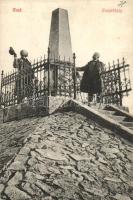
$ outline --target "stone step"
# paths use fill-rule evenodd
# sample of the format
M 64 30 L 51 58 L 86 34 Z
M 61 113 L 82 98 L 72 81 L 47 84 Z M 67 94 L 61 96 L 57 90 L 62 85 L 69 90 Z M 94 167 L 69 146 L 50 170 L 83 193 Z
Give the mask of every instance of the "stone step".
M 128 122 L 129 121 L 133 121 L 133 115 L 126 111 L 119 108 L 119 107 L 112 105 L 106 105 L 105 108 L 107 110 L 116 111 L 116 114 L 120 116 L 125 116 Z
M 133 122 L 133 119 L 131 118 L 125 117 L 125 120 L 123 121 L 129 122 Z
M 102 114 L 103 114 L 117 121 L 117 122 L 121 122 L 127 118 L 127 117 L 123 116 L 119 115 L 121 116 L 118 115 L 114 115 L 116 114 L 116 111 L 114 110 L 107 110 L 103 108 L 104 109 L 99 109 L 95 107 L 93 107 L 93 108 Z M 92 107 L 92 106 L 91 105 L 91 107 Z
M 119 123 L 121 123 L 121 124 L 127 127 L 133 127 L 133 122 L 129 122 L 123 121 Z
M 125 116 L 121 116 L 113 115 L 108 116 L 118 122 L 121 122 L 125 120 Z
M 116 120 L 120 117 L 123 117 L 121 119 L 125 121 L 126 122 L 133 122 L 133 115 L 132 115 L 124 110 L 123 110 L 118 107 L 112 105 L 109 105 L 105 106 L 104 110 L 108 110 L 106 111 L 111 112 L 113 113 L 113 111 L 115 115 L 114 115 L 112 118 L 115 119 L 115 118 L 114 116 L 118 116 L 119 117 L 116 117 Z M 119 122 L 121 121 L 120 119 Z
M 129 108 L 124 106 L 116 105 L 113 104 L 109 104 L 105 106 L 105 109 L 112 110 L 117 110 L 117 111 L 129 113 Z
M 108 109 L 109 108 L 105 106 L 101 108 L 100 107 L 98 108 L 99 107 L 94 105 L 92 106 L 91 104 L 91 108 L 95 109 L 96 110 L 102 114 L 103 114 L 117 121 L 118 122 L 123 122 L 121 121 L 129 122 L 133 122 L 133 119 L 129 113 L 128 114 L 124 112 L 120 113 L 122 112 L 119 113 L 117 109 L 116 111 L 113 106 L 113 109 L 112 107 Z
M 106 107 L 106 105 L 105 104 L 95 103 L 90 103 L 90 106 L 93 108 L 100 110 L 104 110 Z
M 115 111 L 102 110 L 98 110 L 103 114 L 108 115 L 108 116 L 116 114 L 115 113 Z

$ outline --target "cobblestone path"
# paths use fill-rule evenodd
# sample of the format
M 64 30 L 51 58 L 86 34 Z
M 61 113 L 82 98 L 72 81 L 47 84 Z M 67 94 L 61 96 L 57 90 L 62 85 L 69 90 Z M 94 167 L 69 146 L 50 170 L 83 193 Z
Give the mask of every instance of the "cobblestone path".
M 120 138 L 107 129 L 104 129 L 97 124 L 87 119 L 83 116 L 72 112 L 66 113 L 59 113 L 46 117 L 38 119 L 38 125 L 34 131 L 23 141 L 23 146 L 14 159 L 2 170 L 0 178 L 0 188 L 1 200 L 50 200 L 133 200 L 133 145 Z
M 11 159 L 12 159 L 15 154 L 19 151 L 22 146 L 24 140 L 29 134 L 30 133 L 34 130 L 37 124 L 38 120 L 39 119 L 35 119 L 33 117 L 31 121 L 31 119 L 25 119 L 21 121 L 15 121 L 8 123 L 0 124 L 0 170 L 2 169 L 3 165 L 4 165 Z

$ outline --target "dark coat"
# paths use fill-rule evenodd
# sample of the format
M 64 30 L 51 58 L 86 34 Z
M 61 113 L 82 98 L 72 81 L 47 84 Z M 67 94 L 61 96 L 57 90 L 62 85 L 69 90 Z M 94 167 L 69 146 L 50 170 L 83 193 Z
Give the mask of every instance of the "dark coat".
M 27 97 L 32 96 L 33 92 L 33 82 L 34 74 L 31 64 L 28 60 L 29 59 L 15 58 L 13 65 L 15 69 L 16 67 L 18 70 L 18 74 L 16 78 L 15 87 L 15 92 L 14 90 L 15 95 L 17 95 L 21 100 L 25 97 Z
M 84 71 L 84 73 L 81 81 L 80 88 L 81 92 L 89 93 L 92 94 L 101 93 L 102 91 L 102 84 L 100 76 L 101 70 L 102 72 L 104 68 L 104 64 L 102 62 L 98 61 L 95 61 L 93 60 L 89 62 L 88 63 L 86 66 L 79 68 L 78 67 L 78 71 Z

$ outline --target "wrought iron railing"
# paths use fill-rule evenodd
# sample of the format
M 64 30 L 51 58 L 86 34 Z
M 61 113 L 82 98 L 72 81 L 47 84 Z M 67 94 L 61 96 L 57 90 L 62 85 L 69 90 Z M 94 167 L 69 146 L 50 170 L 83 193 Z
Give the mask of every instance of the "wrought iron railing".
M 131 84 L 129 72 L 129 65 L 125 63 L 125 59 L 123 58 L 121 63 L 118 58 L 116 64 L 113 60 L 113 64 L 108 63 L 108 67 L 107 65 L 104 72 L 102 72 L 101 77 L 103 84 L 103 86 L 102 99 L 104 103 L 109 104 L 111 103 L 112 104 L 122 105 L 122 100 L 124 96 L 128 96 L 129 95 L 129 91 L 131 91 Z
M 17 104 L 21 102 L 26 98 L 36 101 L 40 98 L 52 95 L 53 96 L 58 96 L 71 97 L 71 98 L 83 100 L 83 96 L 80 92 L 80 81 L 77 76 L 75 64 L 76 57 L 73 53 L 73 62 L 62 60 L 58 59 L 54 59 L 50 60 L 50 51 L 48 48 L 48 53 L 47 60 L 45 57 L 33 62 L 30 69 L 23 69 L 19 71 L 15 70 L 9 74 L 5 74 L 2 70 L 1 77 L 1 89 L 0 102 L 0 106 L 6 107 L 8 106 Z M 114 60 L 112 65 L 109 63 L 101 74 L 102 84 L 103 82 L 102 89 L 102 93 L 100 102 L 108 104 L 113 104 L 122 105 L 123 96 L 128 95 L 131 90 L 131 83 L 129 73 L 129 65 L 125 63 L 124 57 L 121 63 L 118 59 L 116 64 Z
M 2 71 L 1 76 L 1 100 L 0 105 L 5 107 L 8 106 L 17 104 L 23 101 L 25 98 L 34 99 L 35 101 L 39 98 L 43 96 L 50 96 L 50 95 L 54 96 L 58 95 L 59 96 L 68 96 L 74 98 L 76 98 L 76 87 L 78 91 L 80 87 L 77 87 L 76 80 L 76 76 L 74 75 L 76 71 L 75 66 L 75 55 L 74 53 L 73 59 L 73 63 L 69 61 L 65 61 L 65 57 L 63 61 L 59 59 L 57 60 L 54 59 L 50 60 L 50 51 L 48 48 L 48 57 L 46 60 L 45 57 L 33 62 L 32 66 L 31 64 L 31 69 L 24 69 L 17 71 L 17 69 L 13 70 L 14 71 L 9 74 L 4 74 L 4 71 Z

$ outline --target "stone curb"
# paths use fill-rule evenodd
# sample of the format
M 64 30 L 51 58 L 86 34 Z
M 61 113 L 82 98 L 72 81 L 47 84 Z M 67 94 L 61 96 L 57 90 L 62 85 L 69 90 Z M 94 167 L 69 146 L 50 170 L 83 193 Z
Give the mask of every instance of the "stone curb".
M 108 108 L 120 113 L 120 114 L 129 118 L 133 119 L 133 115 L 129 113 L 124 110 L 120 109 L 113 105 L 106 105 L 105 108 Z
M 62 105 L 62 108 L 59 108 L 56 112 L 58 111 L 69 110 L 67 111 L 72 110 L 81 114 L 87 117 L 88 117 L 101 125 L 107 128 L 108 128 L 114 132 L 118 134 L 124 138 L 128 140 L 133 142 L 133 131 L 130 129 L 110 118 L 104 114 L 102 114 L 94 109 L 88 106 L 83 104 L 80 102 L 76 100 L 72 100 L 72 99 Z

